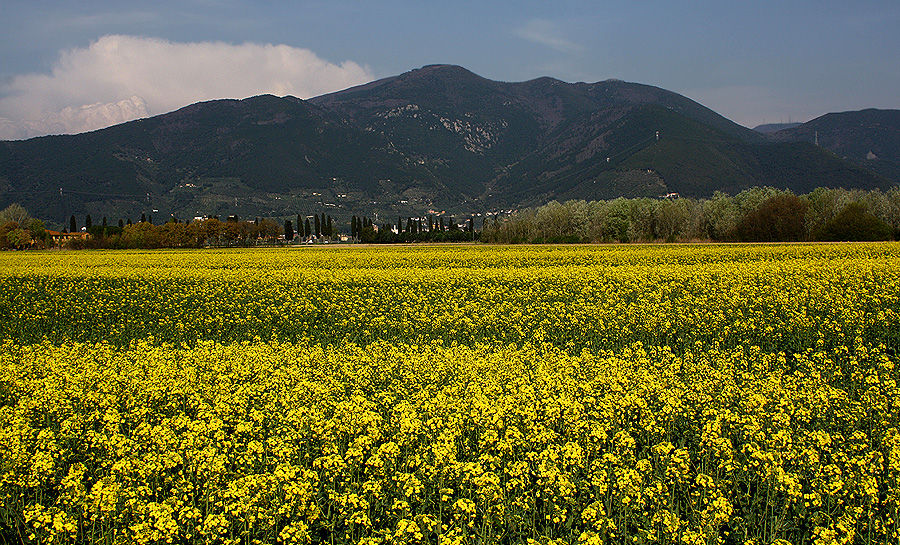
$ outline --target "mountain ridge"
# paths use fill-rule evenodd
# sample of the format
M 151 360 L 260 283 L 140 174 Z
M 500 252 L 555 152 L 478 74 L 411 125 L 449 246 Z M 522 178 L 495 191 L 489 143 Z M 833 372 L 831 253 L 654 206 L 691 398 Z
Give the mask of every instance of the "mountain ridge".
M 701 198 L 721 189 L 732 193 L 757 184 L 799 190 L 830 184 L 867 189 L 890 187 L 892 181 L 799 139 L 767 137 L 731 121 L 691 99 L 657 87 L 614 80 L 571 84 L 547 77 L 514 83 L 491 81 L 454 64 L 428 66 L 307 100 L 269 95 L 199 102 L 169 113 L 130 122 L 89 133 L 0 142 L 0 204 L 18 201 L 40 216 L 66 218 L 72 213 L 130 217 L 147 210 L 183 218 L 198 215 L 284 216 L 325 211 L 339 217 L 355 215 L 415 215 L 431 210 L 462 214 L 542 204 L 554 199 L 656 196 L 673 193 Z
M 868 108 L 863 110 L 828 113 L 800 125 L 772 133 L 769 138 L 779 142 L 802 142 L 815 143 L 837 155 L 900 183 L 900 110 Z

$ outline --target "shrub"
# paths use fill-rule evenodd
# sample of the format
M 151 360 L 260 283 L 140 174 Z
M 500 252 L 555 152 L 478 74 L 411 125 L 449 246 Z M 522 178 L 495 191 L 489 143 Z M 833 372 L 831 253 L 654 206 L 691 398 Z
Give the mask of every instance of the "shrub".
M 835 241 L 874 241 L 891 239 L 892 231 L 890 226 L 870 212 L 864 204 L 857 202 L 849 204 L 836 216 L 825 225 L 822 240 Z

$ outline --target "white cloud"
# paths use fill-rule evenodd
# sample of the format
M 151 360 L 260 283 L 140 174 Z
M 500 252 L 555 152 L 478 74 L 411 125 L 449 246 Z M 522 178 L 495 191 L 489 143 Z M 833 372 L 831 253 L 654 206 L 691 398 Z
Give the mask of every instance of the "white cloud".
M 532 19 L 523 26 L 515 30 L 514 33 L 521 38 L 542 45 L 546 46 L 558 51 L 567 53 L 576 52 L 582 50 L 581 46 L 567 39 L 560 36 L 561 32 L 557 24 L 551 21 L 540 19 Z
M 0 88 L 0 139 L 20 138 L 53 133 L 74 133 L 92 130 L 138 118 L 167 112 L 197 101 L 225 98 L 242 98 L 267 93 L 307 98 L 370 81 L 374 78 L 367 68 L 350 61 L 334 64 L 321 59 L 312 51 L 283 45 L 247 43 L 237 45 L 220 42 L 177 43 L 159 39 L 117 35 L 103 36 L 86 48 L 78 48 L 61 52 L 50 74 L 26 74 L 17 76 Z

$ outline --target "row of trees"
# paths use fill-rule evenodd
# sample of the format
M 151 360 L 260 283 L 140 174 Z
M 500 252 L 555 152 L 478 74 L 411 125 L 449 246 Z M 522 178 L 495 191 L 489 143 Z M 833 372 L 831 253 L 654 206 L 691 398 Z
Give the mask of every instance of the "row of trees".
M 353 216 L 350 223 L 350 235 L 353 240 L 371 243 L 481 241 L 503 243 L 545 242 L 736 241 L 885 240 L 900 238 L 900 187 L 887 192 L 820 188 L 800 197 L 790 192 L 771 188 L 751 188 L 734 196 L 718 193 L 707 199 L 618 199 L 607 201 L 583 201 L 553 202 L 541 207 L 523 210 L 506 217 L 496 216 L 485 222 L 483 232 L 477 234 L 472 218 L 460 226 L 452 217 L 398 218 L 398 223 L 376 225 L 370 218 Z M 214 218 L 185 222 L 173 218 L 161 225 L 155 225 L 148 215 L 136 223 L 120 220 L 115 226 L 104 217 L 98 226 L 86 215 L 84 225 L 90 237 L 69 240 L 71 247 L 142 248 L 222 246 L 247 246 L 295 241 L 328 240 L 338 235 L 333 218 L 323 213 L 309 216 L 296 215 L 296 224 L 286 219 L 283 224 L 268 218 L 245 222 L 233 215 L 224 221 Z M 42 221 L 31 217 L 21 205 L 13 204 L 0 212 L 0 249 L 48 247 L 51 241 Z M 69 219 L 69 229 L 77 233 L 76 217 Z
M 739 241 L 757 242 L 776 241 L 886 240 L 900 236 L 900 187 L 887 192 L 820 188 L 803 196 L 772 188 L 751 188 L 732 197 L 718 192 L 708 199 L 677 199 L 623 198 L 607 201 L 585 201 L 553 202 L 541 207 L 523 210 L 506 217 L 497 217 L 487 223 L 481 237 L 483 241 L 503 243 L 556 242 Z
M 323 213 L 308 216 L 296 215 L 296 221 L 284 220 L 283 224 L 268 218 L 243 221 L 234 215 L 221 222 L 218 217 L 184 222 L 173 217 L 163 224 L 155 225 L 151 216 L 143 214 L 138 222 L 121 219 L 114 225 L 104 216 L 98 225 L 86 214 L 80 227 L 76 216 L 71 216 L 63 233 L 83 233 L 88 236 L 65 237 L 67 248 L 144 248 L 224 246 L 250 246 L 282 243 L 332 240 L 340 235 L 332 217 Z M 435 217 L 399 219 L 396 225 L 387 223 L 377 226 L 370 218 L 353 216 L 350 225 L 351 240 L 373 243 L 466 241 L 475 239 L 474 223 L 471 219 L 462 229 L 452 218 Z M 14 203 L 0 214 L 0 249 L 44 248 L 53 244 L 41 221 L 31 218 L 22 206 Z
M 221 221 L 215 217 L 207 219 L 185 222 L 173 220 L 161 225 L 156 225 L 148 221 L 126 224 L 122 227 L 94 225 L 87 229 L 91 236 L 84 239 L 72 239 L 66 244 L 73 248 L 165 248 L 219 246 L 247 246 L 278 243 L 283 232 L 282 226 L 276 221 L 268 218 L 254 221 L 241 221 L 236 218 Z
M 366 243 L 400 243 L 423 242 L 457 242 L 477 240 L 480 234 L 475 232 L 474 219 L 470 218 L 462 228 L 451 215 L 446 221 L 442 216 L 436 217 L 430 215 L 423 218 L 415 218 L 409 217 L 405 220 L 398 216 L 398 224 L 384 223 L 376 228 L 375 223 L 367 217 L 361 218 L 353 217 L 351 224 L 351 232 L 354 239 Z

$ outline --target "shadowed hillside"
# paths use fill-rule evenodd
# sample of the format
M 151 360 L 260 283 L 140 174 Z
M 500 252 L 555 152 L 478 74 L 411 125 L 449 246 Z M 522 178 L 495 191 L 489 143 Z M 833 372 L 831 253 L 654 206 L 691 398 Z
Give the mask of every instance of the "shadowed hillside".
M 195 104 L 170 113 L 79 135 L 46 137 L 0 143 L 0 206 L 18 201 L 41 217 L 63 220 L 73 213 L 125 218 L 156 210 L 157 217 L 206 215 L 281 216 L 325 211 L 339 219 L 355 214 L 412 215 L 429 209 L 460 214 L 541 204 L 553 199 L 658 196 L 673 192 L 701 198 L 721 189 L 732 193 L 751 186 L 770 185 L 802 192 L 821 185 L 869 189 L 890 187 L 891 181 L 817 147 L 794 143 L 803 138 L 777 133 L 778 142 L 734 123 L 688 98 L 656 87 L 614 80 L 570 84 L 547 77 L 519 83 L 492 82 L 457 66 L 435 65 L 306 101 L 290 97 L 260 96 L 242 100 L 219 100 Z

